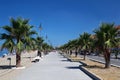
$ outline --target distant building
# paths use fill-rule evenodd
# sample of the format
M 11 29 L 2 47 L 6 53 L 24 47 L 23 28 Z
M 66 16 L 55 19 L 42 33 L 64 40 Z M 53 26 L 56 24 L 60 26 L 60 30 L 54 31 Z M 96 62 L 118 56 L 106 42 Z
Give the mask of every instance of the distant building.
M 116 38 L 120 38 L 120 25 L 114 27 L 118 29 Z M 119 42 L 118 48 L 120 48 L 120 44 Z
M 92 39 L 96 39 L 96 35 L 94 34 L 93 34 L 89 37 Z
M 117 31 L 117 35 L 116 38 L 120 38 L 120 25 L 114 27 L 119 31 Z M 90 37 L 90 38 L 95 39 L 96 39 L 96 35 L 94 34 L 93 33 Z
M 120 38 L 120 25 L 117 25 L 119 26 L 114 27 L 118 29 L 116 38 Z

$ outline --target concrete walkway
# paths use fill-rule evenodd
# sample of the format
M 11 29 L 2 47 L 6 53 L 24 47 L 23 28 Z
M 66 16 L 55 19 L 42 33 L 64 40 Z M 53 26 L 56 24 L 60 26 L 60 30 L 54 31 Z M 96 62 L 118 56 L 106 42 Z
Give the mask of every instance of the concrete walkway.
M 17 76 L 16 80 L 92 80 L 92 79 L 79 69 L 79 67 L 80 63 L 76 62 L 72 62 L 66 61 L 68 60 L 56 52 L 52 52 L 50 53 L 46 56 L 41 61 L 37 63 L 32 63 L 34 64 L 30 67 L 24 70 L 22 74 L 18 76 Z

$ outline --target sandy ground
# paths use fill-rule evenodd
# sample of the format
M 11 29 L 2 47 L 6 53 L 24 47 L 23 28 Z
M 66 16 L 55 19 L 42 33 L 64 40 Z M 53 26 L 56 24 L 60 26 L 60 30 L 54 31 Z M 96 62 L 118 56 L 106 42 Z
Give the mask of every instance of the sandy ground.
M 8 68 L 10 64 L 10 61 L 6 59 L 8 58 L 11 58 L 11 65 L 14 66 L 15 66 L 16 62 L 16 58 L 15 55 L 11 55 L 13 56 L 7 56 L 4 58 L 0 58 L 0 80 L 12 80 L 24 70 L 25 69 L 12 69 Z M 31 64 L 32 59 L 35 57 L 36 57 L 37 53 L 36 51 L 29 51 L 31 52 L 26 52 L 22 53 L 21 58 L 21 65 L 25 67 L 26 68 L 30 66 Z
M 94 74 L 95 74 L 104 80 L 120 80 L 120 68 L 115 67 L 111 66 L 109 69 L 105 69 L 104 66 L 104 64 L 92 61 L 88 59 L 84 60 L 82 59 L 84 58 L 80 57 L 75 58 L 73 54 L 71 58 L 75 60 L 76 62 L 77 60 L 87 64 L 87 66 L 83 67 L 86 69 Z

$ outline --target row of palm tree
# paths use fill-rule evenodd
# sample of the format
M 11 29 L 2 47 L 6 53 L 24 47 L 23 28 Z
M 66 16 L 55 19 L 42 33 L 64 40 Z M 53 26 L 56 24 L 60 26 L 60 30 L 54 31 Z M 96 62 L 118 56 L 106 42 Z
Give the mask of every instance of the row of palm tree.
M 110 61 L 111 49 L 113 48 L 117 48 L 120 44 L 120 39 L 115 37 L 117 36 L 117 28 L 114 27 L 114 24 L 106 23 L 102 23 L 99 28 L 94 30 L 93 32 L 95 33 L 94 35 L 88 34 L 90 33 L 85 32 L 79 36 L 79 38 L 72 40 L 65 44 L 60 47 L 59 48 L 59 49 L 64 50 L 68 50 L 68 51 L 75 48 L 75 50 L 76 48 L 78 52 L 80 50 L 84 51 L 84 61 L 85 59 L 86 53 L 89 51 L 94 51 L 96 50 L 103 54 L 105 59 L 105 68 L 109 68 L 110 66 Z
M 3 31 L 0 35 L 0 40 L 4 40 L 4 44 L 3 42 L 1 49 L 6 49 L 11 53 L 15 52 L 16 54 L 16 67 L 20 67 L 21 65 L 21 52 L 25 50 L 29 51 L 30 50 L 42 50 L 42 47 L 45 43 L 44 44 L 44 40 L 43 38 L 39 36 L 37 32 L 38 31 L 33 30 L 33 27 L 35 27 L 29 24 L 29 19 L 24 19 L 20 17 L 16 18 L 18 19 L 11 18 L 10 21 L 10 25 L 2 26 L 2 28 L 4 32 Z M 50 48 L 48 49 L 52 49 L 52 46 L 50 46 L 46 43 L 46 46 L 47 44 Z M 34 37 L 34 35 L 38 35 L 38 36 L 39 37 Z M 49 48 L 45 46 L 44 49 L 45 49 Z

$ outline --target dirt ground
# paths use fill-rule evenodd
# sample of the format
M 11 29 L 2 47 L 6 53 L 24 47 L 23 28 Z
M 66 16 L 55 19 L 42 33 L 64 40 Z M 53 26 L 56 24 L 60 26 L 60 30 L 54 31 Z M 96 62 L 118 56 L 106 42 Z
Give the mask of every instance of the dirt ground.
M 0 80 L 13 80 L 17 77 L 16 76 L 20 75 L 23 70 L 24 72 L 24 69 L 10 69 L 5 67 L 10 63 L 9 62 L 7 59 L 9 57 L 11 58 L 11 65 L 15 65 L 16 61 L 16 59 L 14 55 L 12 56 L 10 56 L 3 58 L 0 58 Z M 32 52 L 27 52 L 26 54 L 22 54 L 21 59 L 22 57 L 22 61 L 21 62 L 22 66 L 25 66 L 25 69 L 29 67 L 30 67 L 31 63 L 31 61 L 30 56 L 31 58 L 36 56 L 37 55 L 35 51 L 30 51 Z M 2 66 L 6 68 L 2 68 L 4 69 L 1 68 Z
M 88 59 L 84 60 L 83 60 L 82 56 L 81 58 L 79 57 L 76 58 L 73 56 L 70 58 L 73 59 L 76 61 L 78 60 L 82 62 L 87 64 L 88 65 L 83 67 L 85 68 L 89 71 L 95 74 L 101 78 L 101 79 L 106 80 L 120 80 L 120 68 L 115 67 L 111 66 L 109 69 L 105 69 L 104 66 L 104 64 L 97 62 L 92 61 Z

